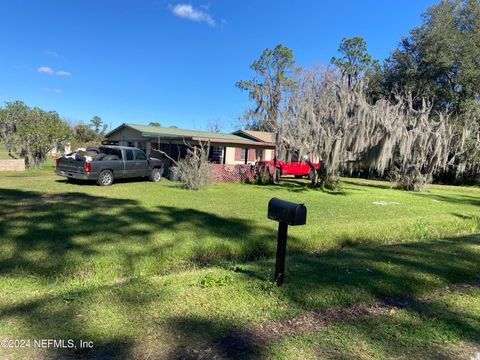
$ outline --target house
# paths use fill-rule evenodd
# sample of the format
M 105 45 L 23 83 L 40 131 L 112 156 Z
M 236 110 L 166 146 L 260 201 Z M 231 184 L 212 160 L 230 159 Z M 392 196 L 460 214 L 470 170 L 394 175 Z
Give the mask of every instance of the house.
M 275 134 L 270 132 L 257 131 L 249 130 L 240 130 L 232 133 L 236 135 L 255 141 L 274 145 L 272 148 L 258 149 L 254 152 L 253 151 L 249 152 L 248 157 L 249 155 L 248 161 L 273 160 L 275 156 Z M 245 155 L 242 149 L 236 148 L 228 148 L 226 152 L 234 152 L 234 156 L 233 154 L 234 161 L 242 161 Z
M 149 156 L 161 158 L 164 152 L 176 161 L 186 155 L 188 146 L 193 146 L 209 142 L 210 146 L 209 157 L 210 162 L 218 164 L 232 165 L 252 163 L 260 159 L 272 159 L 275 149 L 275 144 L 270 133 L 251 131 L 238 131 L 234 133 L 225 133 L 201 131 L 182 129 L 175 127 L 164 127 L 129 124 L 125 123 L 106 134 L 104 144 L 129 146 L 141 148 Z

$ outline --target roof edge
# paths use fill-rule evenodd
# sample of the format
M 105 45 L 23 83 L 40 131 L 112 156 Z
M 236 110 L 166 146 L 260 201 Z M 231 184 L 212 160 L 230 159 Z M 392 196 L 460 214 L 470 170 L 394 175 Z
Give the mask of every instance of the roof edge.
M 265 141 L 265 140 L 254 135 L 246 131 L 249 131 L 247 130 L 238 130 L 231 133 L 238 136 L 245 137 L 251 139 L 255 141 L 261 142 L 270 143 L 274 144 L 275 142 L 274 141 L 270 142 Z
M 213 132 L 198 131 L 187 129 L 176 128 L 179 129 L 177 130 L 191 132 L 191 134 L 179 134 L 163 133 L 161 130 L 165 127 L 160 127 L 158 133 L 156 132 L 144 131 L 143 127 L 147 127 L 146 125 L 138 124 L 122 123 L 122 124 L 113 129 L 106 134 L 105 133 L 105 138 L 109 138 L 115 133 L 125 128 L 131 129 L 141 134 L 142 137 L 151 137 L 153 138 L 158 136 L 163 137 L 169 137 L 188 140 L 196 139 L 198 140 L 202 139 L 210 141 L 224 142 L 255 143 L 261 146 L 270 146 L 274 143 L 266 142 L 264 140 L 253 135 L 249 134 L 242 130 L 238 130 L 230 133 L 220 133 L 223 135 L 232 136 L 235 138 L 226 138 L 221 135 L 217 137 Z
M 107 138 L 113 133 L 125 127 L 129 127 L 133 129 L 130 125 L 126 123 L 122 123 L 122 124 L 118 126 L 112 130 L 110 130 L 107 134 L 106 133 L 104 137 Z M 134 130 L 136 130 L 135 128 Z

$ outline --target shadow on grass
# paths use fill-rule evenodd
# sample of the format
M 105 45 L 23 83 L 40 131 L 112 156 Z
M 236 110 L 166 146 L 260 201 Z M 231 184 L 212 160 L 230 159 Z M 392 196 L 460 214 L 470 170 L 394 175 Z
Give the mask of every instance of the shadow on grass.
M 59 276 L 76 276 L 91 258 L 115 256 L 124 268 L 119 275 L 129 275 L 133 270 L 133 266 L 125 266 L 144 256 L 157 256 L 159 266 L 164 264 L 161 260 L 172 256 L 171 252 L 178 247 L 187 246 L 187 251 L 182 254 L 180 260 L 199 265 L 210 265 L 216 262 L 231 259 L 245 262 L 274 254 L 276 234 L 274 227 L 262 227 L 244 219 L 220 216 L 194 209 L 163 206 L 144 208 L 137 200 L 100 197 L 78 192 L 41 194 L 37 192 L 4 189 L 0 189 L 0 234 L 2 251 L 0 255 L 0 274 L 18 273 L 33 274 L 46 278 L 55 278 Z M 157 273 L 164 273 L 160 268 Z
M 406 320 L 396 319 L 380 314 L 372 320 L 360 317 L 346 320 L 363 341 L 370 341 L 372 348 L 378 348 L 383 354 L 395 357 L 413 349 L 417 355 L 432 357 L 440 356 L 446 350 L 435 346 L 439 333 L 466 342 L 480 343 L 480 315 L 447 305 L 437 298 L 428 296 L 440 289 L 470 282 L 478 287 L 480 267 L 480 239 L 477 235 L 436 241 L 429 241 L 399 245 L 367 246 L 330 251 L 318 255 L 298 254 L 288 257 L 286 281 L 283 287 L 277 289 L 277 296 L 294 308 L 304 311 L 322 311 L 333 308 L 342 308 L 361 303 L 380 302 L 400 308 L 416 318 Z M 238 328 L 235 324 L 188 317 L 171 318 L 170 327 L 178 337 L 177 351 L 172 353 L 171 359 L 190 358 L 265 358 L 271 343 L 259 341 L 258 328 L 253 332 L 248 328 Z M 256 280 L 271 281 L 272 260 L 257 264 Z M 337 349 L 340 357 L 349 356 L 349 349 Z M 194 341 L 190 342 L 189 332 L 193 329 Z M 414 329 L 419 333 L 413 336 L 408 328 Z M 334 320 L 341 326 L 342 318 Z M 383 316 L 394 325 L 386 324 Z M 394 337 L 396 342 L 387 341 Z M 422 343 L 431 343 L 427 347 Z M 376 324 L 370 328 L 369 323 Z
M 250 184 L 246 184 L 246 186 L 255 186 L 260 189 L 266 189 L 264 190 L 274 191 L 285 190 L 289 192 L 295 192 L 299 193 L 301 192 L 316 191 L 320 191 L 323 193 L 331 195 L 347 195 L 347 192 L 344 190 L 330 190 L 326 189 L 314 188 L 310 186 L 310 181 L 298 179 L 286 178 L 282 178 L 279 183 L 264 185 Z
M 340 304 L 351 296 L 366 295 L 378 298 L 389 296 L 418 297 L 440 286 L 460 283 L 477 278 L 480 271 L 480 263 L 478 259 L 480 252 L 480 240 L 478 235 L 408 243 L 397 245 L 365 245 L 329 251 L 318 255 L 304 254 L 291 255 L 286 266 L 288 270 L 286 283 L 282 289 L 289 299 L 298 304 L 303 308 L 316 309 L 332 304 L 324 303 L 324 300 L 315 298 L 312 294 L 316 294 L 319 288 L 339 287 L 341 295 L 338 299 Z
M 361 179 L 357 180 L 347 179 L 341 179 L 342 183 L 351 185 L 371 187 L 381 189 L 386 189 L 390 190 L 395 189 L 395 184 L 391 182 L 387 181 L 373 180 L 367 180 Z
M 76 348 L 49 348 L 49 356 L 42 355 L 41 358 L 50 359 L 68 359 L 72 358 L 89 359 L 130 359 L 137 358 L 133 348 L 137 339 L 131 335 L 121 334 L 118 328 L 117 319 L 112 319 L 112 323 L 99 325 L 98 328 L 92 327 L 92 322 L 96 321 L 95 317 L 90 317 L 84 308 L 86 303 L 102 301 L 101 294 L 112 294 L 107 307 L 103 310 L 97 310 L 100 314 L 119 306 L 126 307 L 128 315 L 122 317 L 125 319 L 134 318 L 133 314 L 139 311 L 145 305 L 163 294 L 151 294 L 148 284 L 144 284 L 141 280 L 134 279 L 117 285 L 107 285 L 88 287 L 82 289 L 69 291 L 58 294 L 34 298 L 30 300 L 3 306 L 0 309 L 0 321 L 5 322 L 21 319 L 25 324 L 22 338 L 31 339 L 71 339 L 75 341 Z M 80 340 L 93 342 L 93 348 L 80 348 L 79 344 Z M 29 358 L 26 356 L 21 356 L 17 358 Z M 128 325 L 128 319 L 124 325 Z
M 41 194 L 37 192 L 6 189 L 0 189 L 0 277 L 23 281 L 30 278 L 49 286 L 53 284 L 81 283 L 107 283 L 123 278 L 128 279 L 142 273 L 148 275 L 163 274 L 197 266 L 206 266 L 230 260 L 247 261 L 271 256 L 274 252 L 276 235 L 272 228 L 257 226 L 244 219 L 225 217 L 193 209 L 162 206 L 146 208 L 136 200 L 101 197 L 78 192 Z M 21 305 L 5 306 L 0 307 L 0 319 L 11 318 L 23 318 L 29 329 L 29 335 L 38 338 L 52 338 L 52 329 L 66 326 L 69 334 L 57 334 L 58 338 L 88 339 L 92 337 L 99 339 L 77 316 L 81 306 L 76 299 L 94 298 L 103 288 L 94 286 L 90 289 L 28 301 Z M 111 334 L 103 337 L 92 356 L 102 358 L 102 354 L 110 354 L 123 358 L 131 358 L 131 346 L 133 338 L 118 338 Z M 142 285 L 140 294 L 124 292 L 129 288 L 120 284 L 113 300 L 118 306 L 126 307 L 128 312 L 133 311 L 129 299 L 148 304 L 150 297 L 142 298 L 145 292 L 149 293 L 148 286 Z
M 150 274 L 163 273 L 162 266 L 171 266 L 170 271 L 179 270 L 178 262 L 187 260 L 190 265 L 209 265 L 226 260 L 244 261 L 273 257 L 275 245 L 275 234 L 272 228 L 258 226 L 247 220 L 217 215 L 197 210 L 163 206 L 144 208 L 136 200 L 110 198 L 78 193 L 42 194 L 35 192 L 0 189 L 0 276 L 22 280 L 32 278 L 51 286 L 53 281 L 77 280 L 81 283 L 106 273 L 114 273 L 107 281 L 135 275 L 144 260 L 154 261 Z M 479 240 L 478 235 L 400 245 L 370 246 L 363 245 L 319 254 L 300 253 L 293 238 L 289 242 L 289 251 L 298 251 L 287 259 L 286 284 L 275 290 L 275 295 L 289 307 L 304 311 L 324 309 L 390 297 L 409 298 L 421 296 L 438 287 L 466 282 L 479 275 Z M 0 308 L 0 321 L 20 320 L 26 335 L 33 338 L 96 339 L 95 349 L 66 352 L 76 357 L 97 358 L 130 358 L 145 357 L 156 350 L 137 346 L 144 334 L 137 330 L 154 331 L 156 322 L 149 318 L 141 318 L 142 311 L 153 301 L 170 301 L 167 291 L 145 280 L 133 278 L 106 285 L 86 284 L 78 289 L 64 292 L 57 290 L 51 294 L 3 304 Z M 221 315 L 214 319 L 173 316 L 165 320 L 175 342 L 171 344 L 173 357 L 200 357 L 193 350 L 200 346 L 225 358 L 250 354 L 261 355 L 264 349 L 247 337 L 235 334 L 245 334 L 233 321 L 223 321 Z M 433 304 L 410 309 L 426 317 L 435 316 L 438 323 L 467 340 L 477 341 L 480 328 L 478 317 Z M 265 259 L 246 266 L 247 281 L 271 284 L 273 261 Z M 83 313 L 84 303 L 99 304 L 99 316 L 104 311 L 119 312 L 113 324 L 95 324 L 95 316 Z M 116 335 L 131 322 L 136 322 L 136 330 Z M 270 296 L 271 287 L 265 285 L 265 296 Z M 182 255 L 175 255 L 181 249 Z
M 271 184 L 266 184 L 262 185 L 251 183 L 245 183 L 244 186 L 254 187 L 265 190 L 272 191 L 285 190 L 291 192 L 305 192 L 313 190 L 309 185 L 309 182 L 299 179 L 285 178 L 281 178 L 280 182 L 275 183 Z
M 58 183 L 66 183 L 78 185 L 83 186 L 98 186 L 96 182 L 96 180 L 85 180 L 73 179 L 62 178 L 54 180 Z M 113 186 L 116 184 L 128 183 L 145 182 L 150 182 L 149 178 L 143 177 L 137 177 L 133 178 L 119 178 L 115 179 L 113 184 L 111 185 Z
M 466 205 L 480 206 L 480 200 L 479 196 L 468 195 L 464 194 L 446 195 L 433 194 L 427 193 L 412 193 L 418 196 L 424 198 L 430 199 L 434 201 L 438 201 L 451 203 L 455 204 Z
M 452 307 L 436 301 L 430 301 L 412 306 L 407 306 L 400 310 L 394 310 L 393 314 L 386 314 L 360 319 L 354 322 L 346 322 L 337 324 L 334 328 L 314 334 L 307 335 L 304 339 L 303 346 L 312 350 L 315 358 L 336 358 L 340 359 L 363 358 L 396 359 L 473 359 L 480 343 L 478 333 L 480 326 L 480 319 L 472 312 L 456 311 Z

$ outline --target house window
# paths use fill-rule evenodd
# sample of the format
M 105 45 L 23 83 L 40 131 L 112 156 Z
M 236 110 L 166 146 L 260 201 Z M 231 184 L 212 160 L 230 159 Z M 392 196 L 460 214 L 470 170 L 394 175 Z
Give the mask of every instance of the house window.
M 256 151 L 255 149 L 235 148 L 235 158 L 234 156 L 235 161 L 243 161 L 254 162 L 256 159 Z M 248 151 L 248 156 L 247 153 L 247 149 Z
M 235 158 L 234 156 L 235 161 L 244 161 L 246 156 L 246 149 L 242 148 L 235 148 Z
M 242 148 L 241 150 L 240 148 L 241 152 L 240 159 L 243 160 L 245 160 L 246 156 L 247 149 Z
M 208 160 L 213 163 L 221 163 L 223 158 L 223 148 L 218 146 L 210 146 L 209 157 L 208 155 Z
M 259 160 L 264 160 L 265 157 L 264 154 L 265 151 L 262 149 L 256 149 L 256 159 Z

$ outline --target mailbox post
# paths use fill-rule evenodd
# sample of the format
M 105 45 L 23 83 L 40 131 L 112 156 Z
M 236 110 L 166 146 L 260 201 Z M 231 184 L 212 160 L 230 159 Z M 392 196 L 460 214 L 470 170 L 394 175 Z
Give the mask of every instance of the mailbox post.
M 268 218 L 279 222 L 278 230 L 277 249 L 276 257 L 275 276 L 274 280 L 277 284 L 277 286 L 281 286 L 284 281 L 287 236 L 288 230 L 288 225 L 296 226 L 306 224 L 306 208 L 303 204 L 299 204 L 282 200 L 277 198 L 273 198 L 269 201 L 268 208 Z
M 275 275 L 274 280 L 278 286 L 282 286 L 284 279 L 285 266 L 286 250 L 286 245 L 288 228 L 288 224 L 284 222 L 279 222 L 278 229 L 277 249 L 276 256 Z

